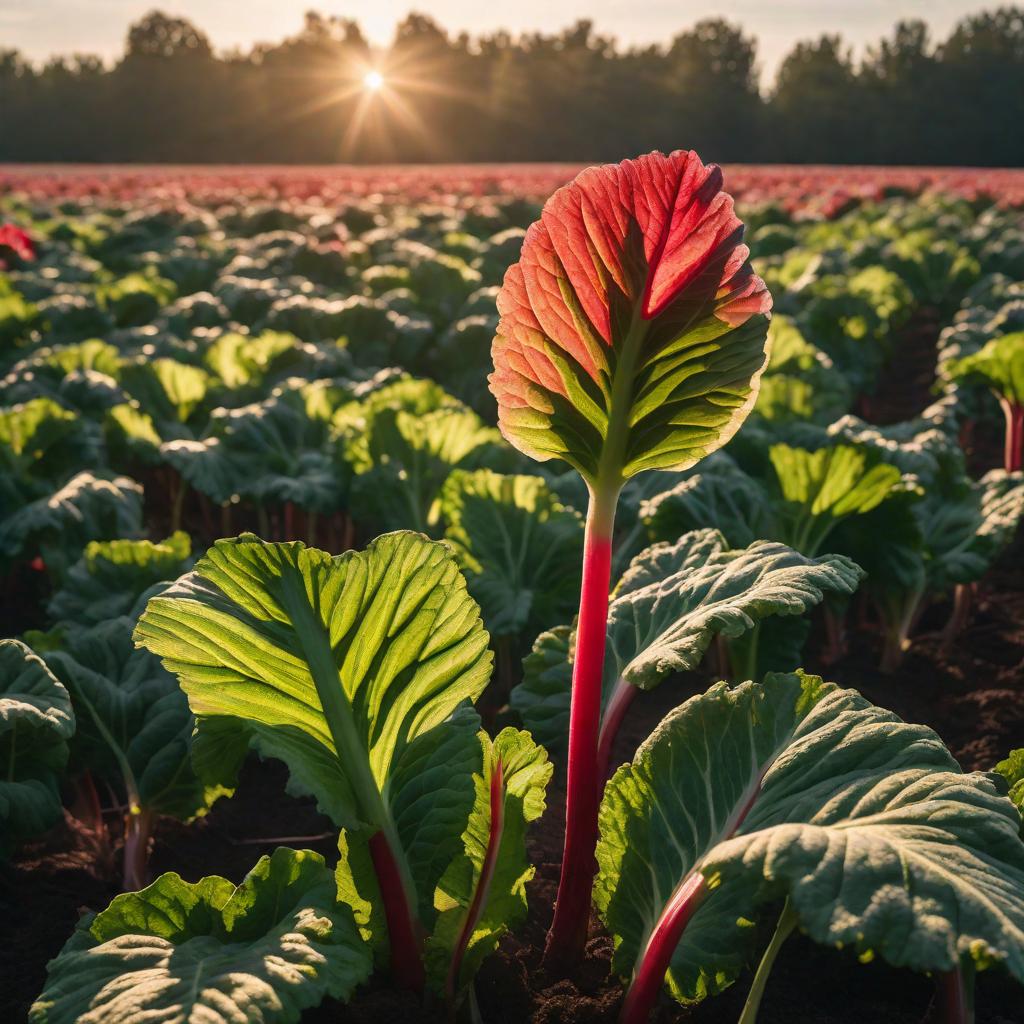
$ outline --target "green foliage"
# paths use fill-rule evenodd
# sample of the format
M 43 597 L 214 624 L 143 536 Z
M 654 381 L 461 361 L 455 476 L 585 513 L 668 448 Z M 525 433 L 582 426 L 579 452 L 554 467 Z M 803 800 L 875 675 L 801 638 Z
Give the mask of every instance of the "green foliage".
M 1017 405 L 1024 406 L 1024 331 L 1018 331 L 990 341 L 977 352 L 950 363 L 947 368 L 949 379 L 983 383 L 996 392 L 1000 396 Z
M 198 440 L 184 439 L 166 442 L 160 448 L 160 457 L 173 467 L 189 485 L 222 505 L 238 495 L 265 506 L 289 502 L 314 512 L 331 513 L 341 505 L 348 475 L 336 453 L 329 420 L 311 410 L 306 391 L 313 386 L 297 380 L 294 387 L 283 386 L 264 401 L 235 409 L 219 408 L 211 415 L 204 437 Z
M 254 391 L 265 384 L 296 352 L 300 344 L 298 339 L 292 335 L 270 331 L 266 331 L 256 336 L 251 336 L 234 333 L 224 333 L 212 343 L 204 354 L 204 364 L 218 378 L 221 385 L 232 393 L 245 389 Z
M 844 375 L 837 370 L 832 361 L 825 353 L 808 342 L 798 328 L 790 319 L 780 315 L 774 317 L 769 328 L 770 361 L 762 378 L 754 414 L 773 423 L 783 423 L 796 420 L 828 425 L 848 410 L 852 400 L 851 388 Z
M 67 631 L 59 648 L 44 654 L 48 666 L 68 690 L 76 712 L 78 727 L 72 746 L 72 767 L 77 773 L 90 772 L 95 779 L 107 781 L 126 801 L 130 814 L 167 814 L 186 821 L 202 815 L 223 790 L 215 786 L 204 786 L 193 772 L 190 757 L 194 721 L 183 693 L 156 657 L 133 646 L 132 633 L 136 621 L 128 615 L 103 621 L 89 629 L 79 627 Z
M 54 594 L 48 606 L 49 617 L 71 628 L 94 626 L 119 616 L 142 612 L 137 603 L 151 588 L 162 582 L 174 580 L 187 569 L 191 561 L 191 541 L 186 533 L 179 531 L 162 542 L 122 539 L 89 542 L 80 558 L 69 570 L 65 582 Z
M 786 897 L 803 931 L 817 942 L 880 957 L 892 965 L 924 972 L 949 971 L 968 961 L 980 968 L 999 962 L 1016 978 L 1024 978 L 1024 855 L 1018 834 L 1020 816 L 986 773 L 964 774 L 936 735 L 926 727 L 906 724 L 853 692 L 802 674 L 767 677 L 763 685 L 747 683 L 731 690 L 721 683 L 676 709 L 609 783 L 601 809 L 596 903 L 616 941 L 615 970 L 626 975 L 638 962 L 652 929 L 678 885 L 699 871 L 710 891 L 683 930 L 666 979 L 670 993 L 681 1001 L 698 1000 L 731 984 L 743 966 L 762 910 Z M 678 757 L 680 750 L 702 751 L 702 757 Z
M 1005 779 L 1009 787 L 1009 797 L 1020 813 L 1024 816 L 1024 748 L 1011 751 L 1008 757 L 996 764 L 993 770 Z M 1024 837 L 1024 821 L 1022 821 L 1021 832 Z
M 834 527 L 841 521 L 852 516 L 862 516 L 876 508 L 889 498 L 906 490 L 908 486 L 898 468 L 885 463 L 870 451 L 842 444 L 813 451 L 781 444 L 772 447 L 769 453 L 784 504 L 780 510 L 780 525 L 783 533 L 798 550 L 813 554 L 820 550 Z
M 688 533 L 674 544 L 656 544 L 635 558 L 615 589 L 609 609 L 604 684 L 605 704 L 618 686 L 628 685 L 651 690 L 674 672 L 696 670 L 716 634 L 735 642 L 746 636 L 746 646 L 733 648 L 741 679 L 771 669 L 788 668 L 798 659 L 804 636 L 787 631 L 780 618 L 803 615 L 830 595 L 842 598 L 854 593 L 864 574 L 851 560 L 836 554 L 811 559 L 779 543 L 759 541 L 742 550 L 729 550 L 723 536 L 713 529 Z M 573 636 L 568 626 L 540 636 L 524 664 L 524 680 L 513 692 L 511 703 L 529 729 L 552 751 L 563 749 L 568 726 Z M 782 631 L 786 641 L 766 645 L 760 656 L 757 636 L 765 619 L 771 621 L 764 631 L 769 638 Z
M 15 640 L 0 640 L 0 763 L 5 767 L 0 779 L 0 855 L 9 854 L 17 843 L 42 832 L 59 820 L 61 813 L 59 783 L 68 759 L 68 741 L 75 732 L 75 718 L 68 692 L 47 667 L 25 644 Z
M 40 552 L 52 577 L 60 580 L 90 541 L 138 537 L 142 531 L 142 486 L 125 477 L 106 478 L 82 471 L 52 494 L 25 505 L 0 521 L 0 557 L 17 558 Z
M 453 398 L 432 382 L 405 378 L 376 390 L 360 403 L 341 409 L 335 421 L 345 443 L 345 457 L 356 473 L 351 489 L 351 505 L 359 519 L 373 524 L 376 529 L 414 528 L 426 532 L 439 526 L 441 488 L 454 470 L 487 467 L 499 470 L 510 464 L 508 450 L 497 431 L 485 425 L 478 415 Z
M 493 740 L 481 731 L 480 740 L 483 750 L 483 771 L 474 774 L 476 799 L 463 836 L 464 852 L 453 861 L 441 879 L 435 899 L 440 911 L 435 928 L 427 943 L 427 962 L 437 987 L 443 986 L 474 900 L 478 894 L 492 836 L 498 831 L 498 845 L 485 895 L 476 910 L 477 917 L 468 935 L 458 978 L 452 979 L 457 989 L 472 979 L 484 958 L 495 950 L 501 937 L 524 921 L 527 912 L 526 885 L 536 874 L 526 851 L 526 828 L 545 811 L 545 791 L 553 770 L 544 749 L 533 741 L 530 734 L 506 727 Z M 499 764 L 501 771 L 501 821 L 495 821 L 491 812 L 491 791 Z
M 136 629 L 136 640 L 158 655 L 179 678 L 197 718 L 196 757 L 209 782 L 227 783 L 237 768 L 237 746 L 224 741 L 231 734 L 289 765 L 292 791 L 311 794 L 338 826 L 365 839 L 380 829 L 392 841 L 416 895 L 413 901 L 429 926 L 434 886 L 455 853 L 473 800 L 472 765 L 479 759 L 475 714 L 453 715 L 463 702 L 478 697 L 488 678 L 491 658 L 478 612 L 453 559 L 444 547 L 411 532 L 380 536 L 365 551 L 333 556 L 298 544 L 268 544 L 248 536 L 218 542 L 172 590 L 151 600 Z
M 470 592 L 480 605 L 485 623 L 493 636 L 535 635 L 545 624 L 571 616 L 578 599 L 583 545 L 583 523 L 580 514 L 559 504 L 541 477 L 503 475 L 484 469 L 472 473 L 456 469 L 443 486 L 440 501 L 440 515 L 447 525 L 445 539 L 451 543 L 468 578 Z
M 720 454 L 699 471 L 641 505 L 641 515 L 653 537 L 666 540 L 705 524 L 720 530 L 732 546 L 746 546 L 759 537 L 776 540 L 812 557 L 828 546 L 860 561 L 864 545 L 863 533 L 884 521 L 887 531 L 873 541 L 875 551 L 885 558 L 885 548 L 920 544 L 911 507 L 922 491 L 915 478 L 886 461 L 884 454 L 867 444 L 827 443 L 813 450 L 778 442 L 768 449 L 769 462 L 763 478 L 744 472 L 734 461 Z M 834 532 L 845 523 L 845 533 Z
M 214 1024 L 231 1024 L 247 1017 L 271 1024 L 292 1024 L 327 995 L 344 1001 L 371 975 L 372 957 L 359 936 L 349 908 L 336 902 L 333 876 L 318 853 L 280 849 L 260 860 L 239 886 L 215 875 L 190 884 L 171 871 L 140 892 L 120 895 L 100 914 L 86 916 L 49 967 L 46 985 L 29 1012 L 30 1024 L 88 1024 L 150 1017 L 179 1024 L 202 1020 Z

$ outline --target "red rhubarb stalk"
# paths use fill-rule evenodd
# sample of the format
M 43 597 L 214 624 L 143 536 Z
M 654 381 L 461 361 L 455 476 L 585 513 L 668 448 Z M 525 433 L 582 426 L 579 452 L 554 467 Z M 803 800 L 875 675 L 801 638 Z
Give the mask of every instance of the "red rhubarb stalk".
M 646 1024 L 656 1003 L 673 955 L 684 929 L 709 892 L 706 881 L 698 870 L 686 877 L 671 898 L 653 930 L 642 955 L 620 1015 L 620 1024 Z
M 504 828 L 504 788 L 503 765 L 500 757 L 493 767 L 490 783 L 490 830 L 486 852 L 474 894 L 453 953 L 446 983 L 446 995 L 450 1006 L 454 1006 L 463 959 L 474 931 L 485 909 L 496 867 Z
M 667 903 L 652 931 L 636 968 L 620 1017 L 620 1024 L 644 1024 L 652 1012 L 674 952 L 686 926 L 709 892 L 698 862 L 682 880 Z M 743 798 L 725 824 L 719 836 L 709 847 L 732 837 L 743 823 L 760 794 L 762 782 L 774 759 L 762 765 L 757 775 L 751 782 Z
M 598 751 L 598 770 L 599 782 L 602 787 L 607 778 L 613 748 L 617 733 L 628 710 L 638 692 L 638 688 L 622 679 L 618 679 L 609 701 L 602 720 L 599 736 Z
M 941 1007 L 940 1019 L 943 1024 L 973 1024 L 974 1020 L 973 996 L 972 985 L 965 976 L 964 968 L 959 966 L 951 971 L 939 975 L 937 981 L 939 1000 Z
M 551 965 L 570 962 L 579 956 L 585 944 L 589 920 L 598 827 L 598 812 L 604 778 L 599 777 L 598 744 L 601 715 L 602 682 L 607 626 L 614 516 L 619 487 L 603 488 L 592 488 L 584 541 L 584 557 L 572 685 L 567 774 L 566 827 L 560 880 L 553 922 L 546 941 L 545 960 Z
M 421 954 L 421 944 L 413 918 L 403 877 L 385 833 L 379 830 L 367 842 L 378 882 L 383 904 L 389 939 L 392 976 L 399 986 L 418 992 L 423 990 L 425 975 Z
M 145 887 L 148 882 L 149 845 L 151 834 L 153 815 L 149 809 L 132 804 L 129 808 L 125 821 L 125 838 L 123 852 L 123 887 L 126 892 L 137 891 Z
M 1001 396 L 1000 401 L 1006 421 L 1006 427 L 1004 453 L 1004 469 L 1008 472 L 1015 472 L 1024 468 L 1024 406 L 1013 402 L 1009 399 Z

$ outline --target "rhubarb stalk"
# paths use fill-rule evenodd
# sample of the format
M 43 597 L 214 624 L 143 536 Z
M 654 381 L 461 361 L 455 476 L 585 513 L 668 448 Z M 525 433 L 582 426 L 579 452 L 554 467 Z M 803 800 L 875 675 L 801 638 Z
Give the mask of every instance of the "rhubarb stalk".
M 611 487 L 592 487 L 585 532 L 583 572 L 573 671 L 567 773 L 566 827 L 560 880 L 553 921 L 547 940 L 544 960 L 550 964 L 568 963 L 579 956 L 585 943 L 589 921 L 598 827 L 598 812 L 604 779 L 599 775 L 598 744 L 601 719 L 602 676 L 606 641 L 614 515 L 621 482 Z
M 386 835 L 383 830 L 374 834 L 367 843 L 380 890 L 388 932 L 391 960 L 390 965 L 393 978 L 399 986 L 416 991 L 422 991 L 426 979 L 421 954 L 421 943 L 413 918 L 403 874 Z
M 1006 422 L 1006 427 L 1004 451 L 1004 469 L 1008 472 L 1015 472 L 1024 468 L 1024 405 L 1013 402 L 1008 398 L 1000 396 L 1000 404 L 1003 410 Z
M 939 975 L 937 979 L 938 994 L 940 1005 L 940 1019 L 943 1024 L 974 1024 L 973 991 L 973 969 L 959 965 L 952 970 Z
M 620 1024 L 646 1024 L 655 1006 L 674 952 L 686 926 L 702 903 L 709 891 L 706 881 L 700 871 L 696 870 L 685 878 L 671 898 L 653 930 L 642 955 L 631 985 L 625 999 L 620 1016 Z
M 504 773 L 502 761 L 498 758 L 493 768 L 490 783 L 490 830 L 486 852 L 474 894 L 453 953 L 446 982 L 446 996 L 450 1007 L 454 1005 L 463 959 L 474 931 L 485 909 L 496 867 L 504 830 Z
M 123 852 L 123 885 L 125 891 L 137 891 L 146 886 L 148 879 L 149 842 L 151 834 L 153 815 L 151 810 L 139 806 L 131 801 L 125 820 L 125 836 Z
M 614 742 L 622 722 L 638 691 L 637 687 L 620 678 L 617 682 L 608 703 L 601 723 L 598 746 L 598 772 L 599 784 L 602 788 L 607 778 Z

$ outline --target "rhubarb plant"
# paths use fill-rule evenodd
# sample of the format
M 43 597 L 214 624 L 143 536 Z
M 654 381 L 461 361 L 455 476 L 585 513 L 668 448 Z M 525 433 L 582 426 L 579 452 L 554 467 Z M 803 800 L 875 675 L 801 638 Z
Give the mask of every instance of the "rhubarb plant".
M 18 842 L 43 832 L 62 816 L 59 784 L 68 760 L 68 743 L 75 731 L 75 716 L 68 692 L 42 660 L 19 640 L 0 640 L 0 766 L 0 855 L 8 855 Z
M 261 859 L 237 887 L 225 878 L 210 875 L 193 884 L 170 871 L 141 891 L 122 894 L 98 914 L 87 914 L 49 967 L 45 987 L 28 1012 L 30 1024 L 88 1024 L 145 1019 L 230 1024 L 242 1020 L 258 1020 L 267 1024 L 293 1024 L 327 995 L 345 1002 L 372 972 L 372 956 L 359 935 L 350 907 L 337 902 L 333 875 L 318 853 L 281 848 Z
M 90 542 L 77 562 L 69 569 L 65 582 L 53 595 L 47 609 L 51 618 L 65 629 L 89 628 L 117 617 L 127 615 L 138 618 L 147 593 L 159 583 L 174 580 L 190 567 L 192 561 L 190 537 L 179 531 L 162 541 L 120 539 Z
M 571 616 L 579 591 L 583 535 L 582 516 L 560 504 L 540 476 L 506 475 L 483 469 L 472 472 L 455 470 L 445 483 L 440 496 L 440 514 L 446 525 L 445 539 L 452 545 L 467 576 L 470 592 L 480 605 L 485 623 L 507 661 L 519 654 L 520 637 L 536 635 L 546 624 Z M 499 661 L 499 673 L 508 671 Z
M 992 340 L 978 351 L 950 363 L 947 368 L 948 377 L 954 381 L 967 381 L 983 383 L 991 389 L 1000 403 L 1005 419 L 1004 468 L 1008 473 L 1024 469 L 1024 331 L 1017 331 Z
M 237 408 L 219 408 L 213 411 L 201 438 L 170 440 L 160 446 L 160 457 L 178 473 L 183 483 L 222 507 L 243 498 L 256 504 L 261 523 L 261 532 L 269 533 L 267 508 L 283 506 L 289 520 L 298 506 L 310 516 L 328 515 L 342 505 L 348 476 L 336 455 L 328 411 L 314 407 L 324 396 L 305 381 L 296 380 L 275 390 L 268 399 Z
M 774 424 L 783 424 L 795 421 L 828 425 L 848 411 L 853 399 L 851 386 L 844 375 L 836 368 L 829 356 L 809 342 L 789 318 L 777 315 L 773 318 L 769 332 L 771 351 L 770 360 L 762 379 L 754 414 L 755 418 L 762 418 Z
M 643 504 L 641 514 L 655 538 L 663 541 L 703 525 L 720 528 L 732 545 L 744 546 L 759 537 L 783 542 L 811 558 L 829 546 L 856 557 L 859 551 L 834 544 L 837 529 L 853 521 L 877 525 L 878 516 L 883 516 L 889 534 L 906 543 L 917 543 L 911 506 L 922 494 L 917 478 L 889 462 L 871 446 L 860 444 L 827 444 L 814 450 L 780 443 L 769 448 L 769 468 L 764 479 L 744 472 L 726 454 L 720 454 L 704 469 Z
M 602 806 L 596 903 L 616 942 L 614 969 L 632 978 L 621 1019 L 626 1024 L 646 1022 L 663 985 L 680 1002 L 695 1002 L 732 984 L 746 961 L 756 932 L 752 924 L 784 904 L 780 923 L 741 1020 L 753 1022 L 766 975 L 785 937 L 797 926 L 817 943 L 854 950 L 915 971 L 952 975 L 997 964 L 1024 981 L 1024 848 L 1018 834 L 1020 816 L 991 774 L 964 774 L 936 734 L 874 706 L 857 693 L 800 673 L 768 676 L 763 684 L 717 685 L 677 708 L 609 783 Z
M 441 988 L 450 1005 L 456 1008 L 462 996 L 473 991 L 467 987 L 483 959 L 495 949 L 501 936 L 525 919 L 527 908 L 525 886 L 536 874 L 525 849 L 527 825 L 541 816 L 545 807 L 545 793 L 553 768 L 543 748 L 534 742 L 529 733 L 506 727 L 493 741 L 483 731 L 479 734 L 483 755 L 481 771 L 474 774 L 476 800 L 463 835 L 463 849 L 441 877 L 435 899 L 440 911 L 432 936 L 428 939 L 426 953 L 434 985 Z
M 452 876 L 454 862 L 473 861 L 481 830 L 473 817 L 479 789 L 473 776 L 486 779 L 491 747 L 481 748 L 478 717 L 471 707 L 488 681 L 492 658 L 477 607 L 448 548 L 412 532 L 379 536 L 366 550 L 333 556 L 298 543 L 268 544 L 250 535 L 220 541 L 172 588 L 151 599 L 136 629 L 136 641 L 161 657 L 178 679 L 197 718 L 193 760 L 206 783 L 232 787 L 247 748 L 286 762 L 292 792 L 311 795 L 341 830 L 338 888 L 342 899 L 351 906 L 364 939 L 401 985 L 419 990 L 425 985 L 424 940 L 467 889 L 484 892 L 468 899 L 466 942 L 448 947 L 468 958 L 481 929 L 496 929 L 486 914 L 489 900 L 508 883 L 506 863 L 479 872 L 475 889 L 466 868 Z M 520 784 L 515 756 L 500 753 L 504 742 L 530 749 L 536 773 L 542 755 L 525 738 L 501 741 L 497 774 L 514 798 Z M 500 821 L 495 821 L 499 854 L 503 852 Z M 536 794 L 527 801 L 536 812 Z
M 878 605 L 887 634 L 882 666 L 885 671 L 894 671 L 911 642 L 912 632 L 929 601 L 955 591 L 961 603 L 967 590 L 982 577 L 1011 542 L 1024 515 L 1024 474 L 993 470 L 976 482 L 965 475 L 946 483 L 936 481 L 925 490 L 923 498 L 912 507 L 922 540 L 909 566 L 892 566 L 887 574 L 884 559 L 864 559 L 870 578 L 869 588 Z
M 103 782 L 124 808 L 123 889 L 140 889 L 148 880 L 149 843 L 157 817 L 164 815 L 188 822 L 203 816 L 225 789 L 216 785 L 205 785 L 197 776 L 191 764 L 191 737 L 194 721 L 186 700 L 175 680 L 148 651 L 136 649 L 132 641 L 135 618 L 121 615 L 88 628 L 67 629 L 58 648 L 45 653 L 46 664 L 69 691 L 79 726 L 71 745 L 70 771 L 81 776 L 87 772 L 93 784 Z
M 806 634 L 804 615 L 829 596 L 846 598 L 856 590 L 864 575 L 860 568 L 841 554 L 809 558 L 777 542 L 758 541 L 743 549 L 730 550 L 721 534 L 714 530 L 697 530 L 684 535 L 675 544 L 657 543 L 635 558 L 615 589 L 609 610 L 606 659 L 602 684 L 602 709 L 598 765 L 604 781 L 617 731 L 637 693 L 656 687 L 673 673 L 697 669 L 716 635 L 725 641 L 735 681 L 760 677 L 768 670 L 795 669 Z M 571 627 L 563 626 L 541 635 L 524 663 L 524 680 L 513 692 L 511 703 L 531 732 L 552 752 L 564 750 L 570 710 L 570 679 L 576 639 Z
M 334 421 L 345 447 L 345 460 L 355 473 L 351 491 L 352 507 L 358 509 L 360 517 L 378 529 L 412 528 L 424 532 L 437 532 L 440 521 L 439 500 L 443 485 L 454 470 L 487 467 L 498 471 L 509 466 L 508 450 L 497 431 L 485 424 L 476 413 L 430 381 L 402 378 L 370 393 L 365 399 L 340 409 Z
M 83 471 L 50 494 L 13 509 L 5 518 L 0 518 L 0 557 L 13 559 L 40 555 L 53 582 L 60 583 L 90 541 L 139 537 L 142 532 L 142 486 L 132 479 L 121 476 L 114 477 Z
M 704 165 L 694 152 L 678 151 L 588 169 L 548 199 L 539 219 L 527 230 L 519 261 L 508 269 L 497 301 L 500 319 L 492 351 L 495 369 L 489 380 L 498 403 L 501 433 L 519 450 L 540 461 L 558 457 L 581 473 L 589 492 L 572 695 L 565 843 L 559 894 L 547 948 L 548 959 L 573 959 L 582 951 L 589 914 L 600 785 L 597 767 L 605 638 L 616 504 L 624 483 L 643 470 L 684 470 L 729 441 L 756 402 L 758 381 L 765 364 L 770 295 L 751 268 L 731 197 L 722 190 L 723 176 L 717 165 Z

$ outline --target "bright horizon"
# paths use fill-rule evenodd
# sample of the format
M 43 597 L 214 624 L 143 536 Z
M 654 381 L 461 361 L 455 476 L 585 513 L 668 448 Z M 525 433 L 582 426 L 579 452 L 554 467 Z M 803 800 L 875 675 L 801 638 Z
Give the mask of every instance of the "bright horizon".
M 415 9 L 432 17 L 452 35 L 465 31 L 474 35 L 506 29 L 516 34 L 533 31 L 556 32 L 583 18 L 591 19 L 599 33 L 613 35 L 624 45 L 662 44 L 704 17 L 719 16 L 739 24 L 746 33 L 757 37 L 762 78 L 770 82 L 781 60 L 797 41 L 838 32 L 859 58 L 867 46 L 888 35 L 899 20 L 918 18 L 929 24 L 933 41 L 944 39 L 956 22 L 966 15 L 1000 6 L 1000 0 L 988 3 L 964 0 L 783 0 L 769 6 L 754 0 L 724 0 L 712 11 L 702 4 L 657 0 L 563 0 L 555 5 L 541 0 L 494 0 L 484 8 L 477 0 L 435 0 L 420 3 L 398 0 L 248 0 L 244 7 L 227 0 L 0 0 L 0 49 L 15 48 L 35 62 L 54 56 L 88 52 L 110 61 L 122 52 L 129 25 L 154 8 L 187 19 L 208 35 L 218 52 L 239 48 L 245 51 L 257 42 L 276 42 L 299 31 L 305 10 L 356 19 L 373 45 L 387 46 L 398 22 Z

